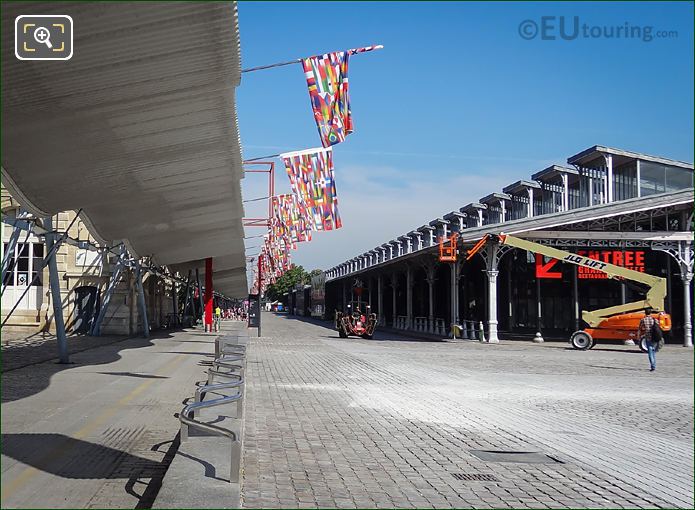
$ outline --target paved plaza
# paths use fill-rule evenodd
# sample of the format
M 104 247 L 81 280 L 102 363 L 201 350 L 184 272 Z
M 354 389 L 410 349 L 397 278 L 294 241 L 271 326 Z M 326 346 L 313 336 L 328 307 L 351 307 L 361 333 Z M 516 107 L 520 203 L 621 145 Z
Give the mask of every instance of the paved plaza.
M 341 339 L 326 324 L 264 313 L 264 339 L 252 339 L 248 362 L 247 408 L 242 491 L 243 507 L 426 507 L 527 508 L 566 507 L 693 508 L 693 352 L 673 345 L 658 353 L 658 371 L 650 374 L 646 356 L 633 348 L 601 346 L 586 352 L 570 350 L 565 343 L 504 342 L 500 345 L 413 341 L 387 333 L 377 333 L 375 340 Z M 544 463 L 483 461 L 473 454 L 473 450 L 541 453 L 547 456 Z
M 2 379 L 2 508 L 147 508 L 154 502 L 163 478 L 178 443 L 179 422 L 174 415 L 181 410 L 183 400 L 193 394 L 195 382 L 202 379 L 205 368 L 199 364 L 214 354 L 213 336 L 194 330 L 159 334 L 149 339 L 133 338 L 120 341 L 106 340 L 107 344 L 82 351 L 71 356 L 73 364 L 61 365 L 52 360 L 3 371 Z M 51 352 L 48 344 L 38 347 L 28 339 L 23 351 L 29 358 L 39 351 Z M 15 342 L 11 349 L 13 362 L 22 357 L 22 342 Z M 58 350 L 53 343 L 53 358 Z

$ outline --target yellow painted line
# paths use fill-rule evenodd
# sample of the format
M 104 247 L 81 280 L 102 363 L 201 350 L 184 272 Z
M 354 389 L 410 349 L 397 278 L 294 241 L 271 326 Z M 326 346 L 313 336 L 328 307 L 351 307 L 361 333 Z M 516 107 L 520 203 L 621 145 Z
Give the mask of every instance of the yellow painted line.
M 23 42 L 23 47 L 24 51 L 29 52 L 33 52 L 37 50 L 29 48 L 28 48 L 26 44 L 26 41 Z
M 36 26 L 36 25 L 32 23 L 27 23 L 29 24 L 24 24 L 23 29 L 23 33 L 27 34 L 27 29 L 30 27 Z
M 109 419 L 113 417 L 119 410 L 157 381 L 155 378 L 142 383 L 123 397 L 114 405 L 109 407 L 74 433 L 72 437 L 76 439 L 80 439 L 86 437 L 92 432 Z M 0 499 L 4 501 L 22 487 L 34 476 L 40 471 L 36 467 L 29 466 L 22 471 L 16 478 L 2 487 L 2 494 Z M 59 457 L 66 452 L 69 448 L 65 442 L 64 444 L 52 450 L 37 463 L 40 464 L 46 464 Z M 165 375 L 184 359 L 184 355 L 181 354 L 164 365 L 156 375 Z
M 61 33 L 65 33 L 64 24 L 52 24 L 52 26 L 59 27 L 60 27 Z

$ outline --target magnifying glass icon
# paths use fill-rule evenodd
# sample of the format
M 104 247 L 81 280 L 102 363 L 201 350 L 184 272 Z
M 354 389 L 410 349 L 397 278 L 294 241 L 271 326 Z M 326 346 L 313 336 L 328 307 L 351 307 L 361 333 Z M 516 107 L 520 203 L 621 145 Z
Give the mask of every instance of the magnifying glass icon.
M 50 49 L 53 47 L 50 41 L 50 31 L 44 27 L 38 27 L 34 32 L 34 38 L 37 42 L 41 44 L 45 44 Z

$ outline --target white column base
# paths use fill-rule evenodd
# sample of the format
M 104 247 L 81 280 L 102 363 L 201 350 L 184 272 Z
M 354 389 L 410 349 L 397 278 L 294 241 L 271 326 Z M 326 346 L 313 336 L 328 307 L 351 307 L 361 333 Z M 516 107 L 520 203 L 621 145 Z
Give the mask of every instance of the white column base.
M 489 336 L 488 343 L 499 343 L 499 340 L 497 330 L 497 325 L 498 325 L 497 321 L 490 321 L 489 324 Z

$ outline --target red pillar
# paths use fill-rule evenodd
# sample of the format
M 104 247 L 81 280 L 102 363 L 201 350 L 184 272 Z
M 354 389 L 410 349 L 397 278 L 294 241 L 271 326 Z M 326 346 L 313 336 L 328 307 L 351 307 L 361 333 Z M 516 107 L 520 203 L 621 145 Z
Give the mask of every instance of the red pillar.
M 213 317 L 213 279 L 212 275 L 213 267 L 212 263 L 213 259 L 211 257 L 205 259 L 205 291 L 204 302 L 205 306 L 204 319 L 205 331 L 212 331 Z

